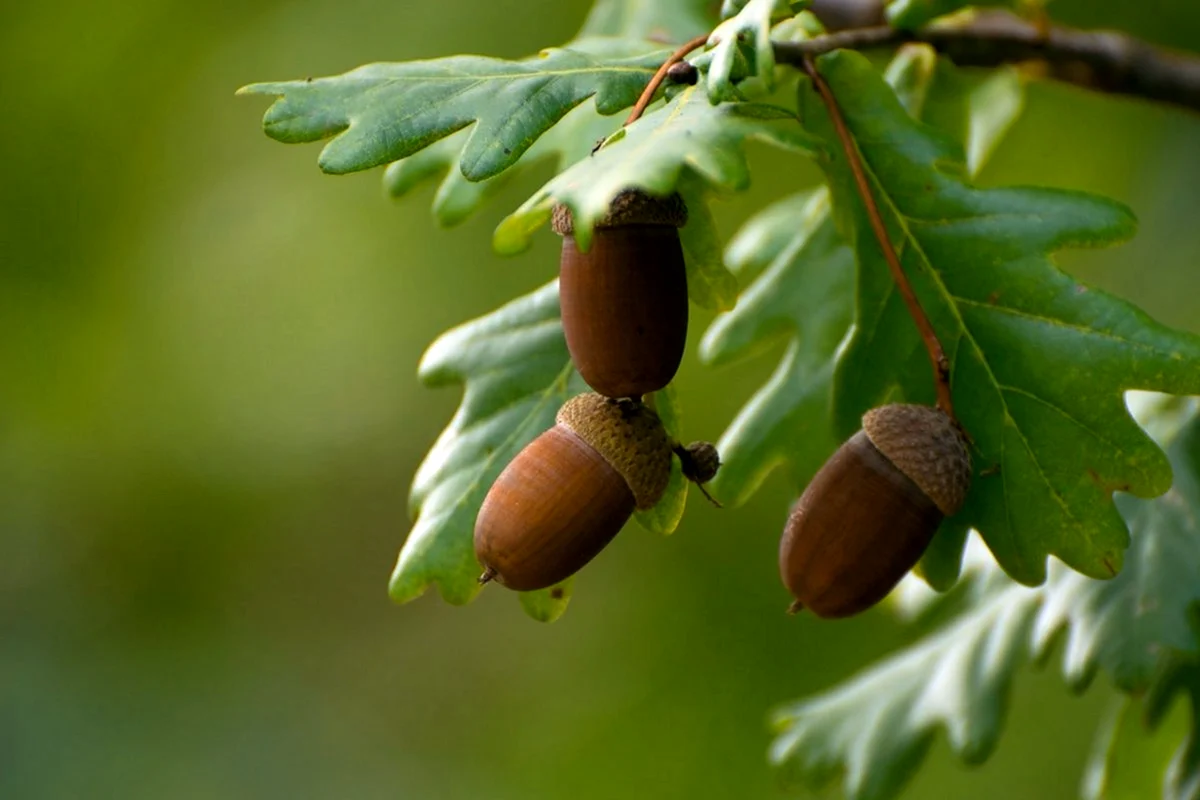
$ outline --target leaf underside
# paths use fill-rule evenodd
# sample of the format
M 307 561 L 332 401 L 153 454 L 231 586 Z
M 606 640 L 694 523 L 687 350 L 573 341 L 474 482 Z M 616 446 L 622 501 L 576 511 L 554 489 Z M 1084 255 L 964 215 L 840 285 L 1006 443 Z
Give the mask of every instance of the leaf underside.
M 571 366 L 559 320 L 557 281 L 444 334 L 425 352 L 418 375 L 430 387 L 459 383 L 464 385 L 462 404 L 422 463 L 412 484 L 409 506 L 416 521 L 401 550 L 389 586 L 389 594 L 400 603 L 417 598 L 433 583 L 447 601 L 458 605 L 469 601 L 481 590 L 476 580 L 480 571 L 473 549 L 474 520 L 491 484 L 512 458 L 530 441 L 552 425 L 560 404 L 586 387 Z M 556 606 L 547 597 L 535 603 L 537 614 L 553 615 L 543 608 Z

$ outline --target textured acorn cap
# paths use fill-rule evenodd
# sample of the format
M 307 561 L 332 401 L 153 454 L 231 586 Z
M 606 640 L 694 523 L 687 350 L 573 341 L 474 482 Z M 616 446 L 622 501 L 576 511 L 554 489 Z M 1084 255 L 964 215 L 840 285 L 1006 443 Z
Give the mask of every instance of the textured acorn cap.
M 683 227 L 687 221 L 687 208 L 680 194 L 673 194 L 665 198 L 654 197 L 638 190 L 628 189 L 618 194 L 611 203 L 608 212 L 593 225 L 595 229 L 634 225 L 645 225 Z M 555 204 L 552 214 L 552 229 L 561 236 L 573 235 L 573 220 L 569 208 L 562 204 Z
M 934 502 L 945 516 L 951 516 L 959 511 L 968 493 L 971 477 L 971 461 L 963 434 L 954 422 L 942 411 L 934 407 L 921 405 L 893 404 L 873 409 L 863 416 L 863 430 L 872 444 Z
M 573 432 L 594 449 L 624 478 L 634 496 L 637 508 L 644 510 L 653 507 L 661 498 L 669 481 L 672 451 L 669 440 L 661 421 L 653 411 L 639 402 L 627 399 L 618 400 L 587 392 L 571 399 L 559 410 L 556 421 Z

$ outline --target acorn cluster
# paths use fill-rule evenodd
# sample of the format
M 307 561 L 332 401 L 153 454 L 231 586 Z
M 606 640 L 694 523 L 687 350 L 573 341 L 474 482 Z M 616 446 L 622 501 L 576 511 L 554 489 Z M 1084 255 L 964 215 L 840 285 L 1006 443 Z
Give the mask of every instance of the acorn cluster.
M 563 238 L 559 283 L 562 326 L 574 367 L 594 391 L 571 399 L 558 412 L 555 426 L 535 439 L 514 458 L 493 484 L 477 517 L 474 535 L 475 554 L 483 569 L 480 582 L 495 581 L 511 589 L 525 591 L 548 587 L 579 571 L 607 545 L 637 509 L 650 509 L 660 501 L 668 484 L 673 454 L 681 459 L 684 476 L 700 485 L 714 477 L 720 462 L 713 445 L 701 442 L 684 447 L 671 440 L 657 414 L 642 398 L 667 386 L 676 374 L 684 353 L 688 319 L 687 280 L 678 229 L 687 222 L 687 208 L 678 195 L 658 199 L 635 190 L 619 194 L 596 226 L 590 250 L 582 252 L 576 244 L 571 213 L 561 205 L 553 211 L 553 229 Z
M 553 586 L 584 567 L 615 537 L 636 510 L 656 506 L 667 488 L 673 455 L 680 458 L 684 476 L 701 486 L 714 477 L 720 464 L 716 448 L 703 441 L 684 447 L 672 441 L 654 410 L 642 398 L 669 385 L 684 353 L 688 319 L 687 282 L 678 229 L 687 223 L 687 209 L 678 194 L 663 199 L 628 190 L 614 200 L 606 216 L 596 224 L 592 247 L 585 253 L 577 248 L 570 211 L 560 205 L 553 212 L 553 228 L 563 238 L 559 287 L 563 332 L 575 367 L 594 392 L 575 397 L 560 408 L 555 425 L 524 448 L 497 478 L 481 507 L 474 531 L 475 554 L 483 570 L 480 582 L 493 581 L 523 592 Z M 959 512 L 970 486 L 971 464 L 965 435 L 953 418 L 935 407 L 895 404 L 872 409 L 864 416 L 861 430 L 843 444 L 816 474 L 790 512 L 779 548 L 782 581 L 795 599 L 791 611 L 807 608 L 822 618 L 853 616 L 879 602 L 920 559 L 943 519 Z

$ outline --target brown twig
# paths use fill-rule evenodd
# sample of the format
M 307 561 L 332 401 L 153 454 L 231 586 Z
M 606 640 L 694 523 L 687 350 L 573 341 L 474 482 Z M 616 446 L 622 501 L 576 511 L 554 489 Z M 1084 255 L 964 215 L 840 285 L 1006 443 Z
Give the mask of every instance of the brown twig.
M 931 362 L 937 395 L 937 406 L 952 419 L 956 419 L 954 412 L 949 376 L 949 363 L 936 332 L 920 304 L 903 270 L 870 187 L 858 150 L 831 89 L 820 74 L 811 58 L 805 57 L 801 65 L 809 76 L 828 111 L 832 123 L 844 150 L 858 191 L 864 203 L 869 221 L 898 289 L 921 336 Z
M 623 126 L 627 126 L 638 120 L 652 100 L 654 95 L 666 76 L 668 71 L 674 64 L 679 62 L 691 52 L 708 41 L 709 33 L 696 37 L 679 47 L 660 67 L 646 86 Z
M 1043 76 L 1093 90 L 1138 97 L 1165 103 L 1200 112 L 1200 56 L 1160 48 L 1124 33 L 1083 30 L 1029 21 L 1007 11 L 980 12 L 962 21 L 952 21 L 909 32 L 879 25 L 842 30 L 802 42 L 774 44 L 775 60 L 802 68 L 804 60 L 838 49 L 867 49 L 911 42 L 925 42 L 961 66 L 995 67 L 1004 64 L 1034 61 L 1044 65 Z

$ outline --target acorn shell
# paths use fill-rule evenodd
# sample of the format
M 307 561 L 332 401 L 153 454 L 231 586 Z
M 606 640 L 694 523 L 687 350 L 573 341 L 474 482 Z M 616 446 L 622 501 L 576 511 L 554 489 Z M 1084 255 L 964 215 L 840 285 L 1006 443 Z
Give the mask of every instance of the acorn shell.
M 663 388 L 675 377 L 685 349 L 688 319 L 687 277 L 677 226 L 686 222 L 686 210 L 677 196 L 665 201 L 629 191 L 618 197 L 608 215 L 596 225 L 590 249 L 585 254 L 576 247 L 570 213 L 561 205 L 554 212 L 554 228 L 563 236 L 559 288 L 563 330 L 572 360 L 585 381 L 598 393 L 611 397 L 638 397 Z
M 555 426 L 525 447 L 502 472 L 488 492 L 475 523 L 474 546 L 478 562 L 499 582 L 510 589 L 526 591 L 548 587 L 574 574 L 599 553 L 623 527 L 636 508 L 650 508 L 660 500 L 669 482 L 672 452 L 669 438 L 657 414 L 640 402 L 607 398 L 591 392 L 570 399 L 558 412 Z
M 596 556 L 622 528 L 635 509 L 634 495 L 623 477 L 592 447 L 567 427 L 556 426 L 529 443 L 505 469 L 490 489 L 477 518 L 474 535 L 475 553 L 482 567 L 494 571 L 496 580 L 512 590 L 527 591 L 550 587 L 575 573 Z
M 873 410 L 864 419 L 864 429 L 843 444 L 818 472 L 793 507 L 780 546 L 780 568 L 783 581 L 797 601 L 796 608 L 805 607 L 822 617 L 834 618 L 855 615 L 882 600 L 921 557 L 945 515 L 960 509 L 970 482 L 970 460 L 962 434 L 946 415 L 931 407 L 896 405 Z

